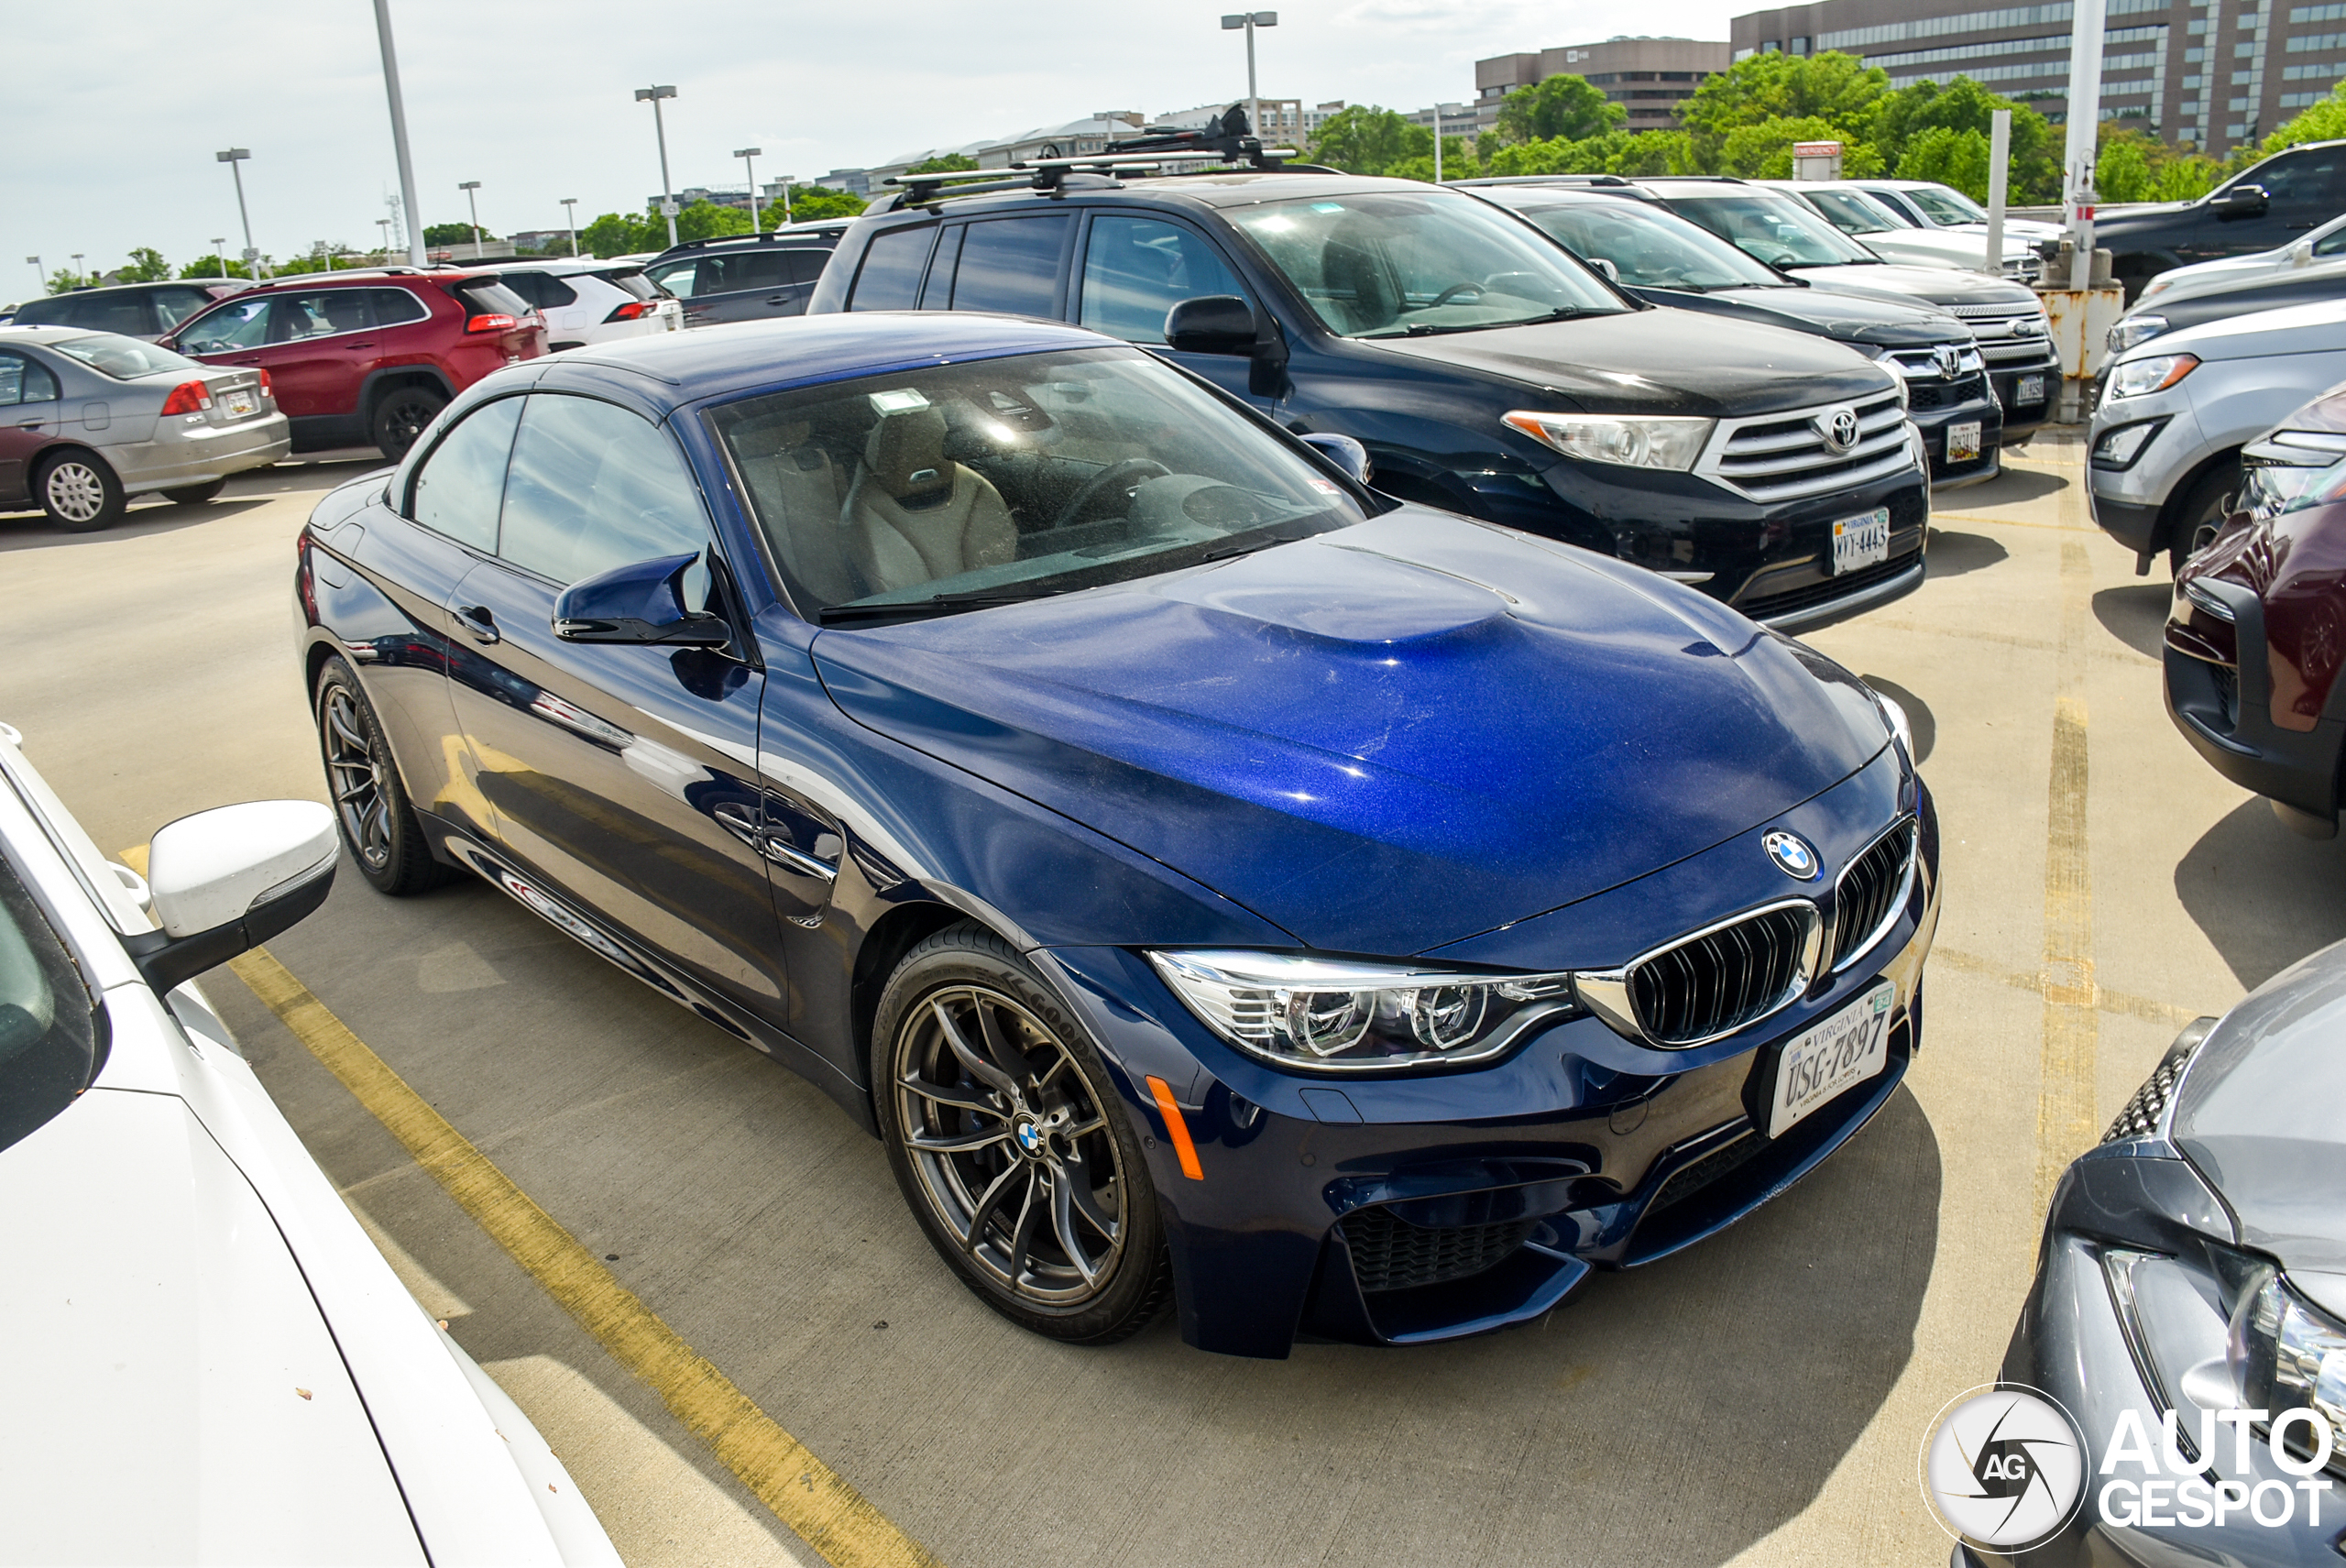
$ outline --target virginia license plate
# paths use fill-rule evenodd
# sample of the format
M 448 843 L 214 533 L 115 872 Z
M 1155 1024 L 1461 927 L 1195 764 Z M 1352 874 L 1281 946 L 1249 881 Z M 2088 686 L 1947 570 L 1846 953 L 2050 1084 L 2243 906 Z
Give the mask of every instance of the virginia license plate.
M 1881 1074 L 1886 1065 L 1886 1042 L 1895 989 L 1893 982 L 1882 981 L 1858 1000 L 1796 1037 L 1781 1051 L 1772 1094 L 1768 1130 L 1770 1138 L 1777 1137 L 1853 1085 Z
M 1952 464 L 1976 459 L 1980 455 L 1982 441 L 1982 422 L 1975 421 L 1953 424 L 1947 427 L 1947 461 Z
M 255 411 L 258 406 L 257 393 L 248 389 L 232 389 L 223 395 L 222 405 L 227 416 L 232 419 L 245 417 Z
M 2040 374 L 2023 376 L 2016 378 L 2013 400 L 2016 404 L 2026 404 L 2043 401 L 2045 394 L 2045 377 Z
M 1833 572 L 1838 576 L 1887 561 L 1890 521 L 1888 509 L 1880 508 L 1856 518 L 1836 521 L 1833 526 Z

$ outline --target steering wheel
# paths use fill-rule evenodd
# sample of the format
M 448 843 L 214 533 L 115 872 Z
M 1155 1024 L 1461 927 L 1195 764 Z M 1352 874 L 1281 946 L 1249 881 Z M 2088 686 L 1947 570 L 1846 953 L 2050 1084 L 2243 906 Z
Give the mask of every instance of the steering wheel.
M 1448 287 L 1428 302 L 1422 309 L 1431 309 L 1442 305 L 1462 292 L 1471 291 L 1479 296 L 1485 291 L 1485 284 L 1469 280 L 1463 280 Z
M 1073 522 L 1094 499 L 1112 488 L 1133 485 L 1169 474 L 1170 470 L 1163 464 L 1148 458 L 1129 458 L 1111 466 L 1082 485 L 1047 525 L 1054 531 Z

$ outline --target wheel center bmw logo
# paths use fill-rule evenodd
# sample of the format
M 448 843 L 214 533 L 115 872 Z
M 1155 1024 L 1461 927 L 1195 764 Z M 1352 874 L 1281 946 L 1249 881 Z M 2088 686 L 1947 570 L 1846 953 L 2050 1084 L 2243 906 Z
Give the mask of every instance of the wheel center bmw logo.
M 1854 408 L 1842 405 L 1816 417 L 1815 427 L 1826 444 L 1836 453 L 1846 453 L 1857 444 L 1859 435 L 1858 417 Z
M 1770 858 L 1784 873 L 1799 881 L 1813 880 L 1819 874 L 1821 859 L 1812 846 L 1799 836 L 1787 831 L 1774 830 L 1763 836 L 1762 847 Z
M 1024 1152 L 1030 1156 L 1040 1156 L 1045 1144 L 1044 1132 L 1033 1122 L 1022 1118 L 1015 1125 L 1014 1136 Z

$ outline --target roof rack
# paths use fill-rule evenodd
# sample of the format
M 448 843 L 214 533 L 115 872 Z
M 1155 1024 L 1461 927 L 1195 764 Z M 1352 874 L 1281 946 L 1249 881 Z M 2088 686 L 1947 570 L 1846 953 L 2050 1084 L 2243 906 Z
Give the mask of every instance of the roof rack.
M 1013 190 L 1031 190 L 1052 192 L 1067 188 L 1069 177 L 1091 176 L 1078 181 L 1078 188 L 1095 182 L 1111 187 L 1123 177 L 1163 174 L 1168 165 L 1207 161 L 1266 171 L 1282 170 L 1299 154 L 1292 148 L 1266 148 L 1251 132 L 1244 105 L 1234 104 L 1205 128 L 1147 126 L 1137 136 L 1111 141 L 1100 155 L 1014 160 L 1003 170 L 978 170 L 891 176 L 882 183 L 901 188 L 893 205 L 898 208 L 932 203 L 948 190 L 955 197 Z M 1300 166 L 1303 170 L 1317 171 L 1316 166 Z

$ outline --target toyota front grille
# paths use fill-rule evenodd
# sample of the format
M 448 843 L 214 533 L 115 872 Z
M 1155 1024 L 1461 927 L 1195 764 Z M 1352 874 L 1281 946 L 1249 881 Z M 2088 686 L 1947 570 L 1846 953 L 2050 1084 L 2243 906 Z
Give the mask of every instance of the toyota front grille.
M 1756 501 L 1772 504 L 1858 487 L 1892 475 L 1913 461 L 1903 414 L 1893 391 L 1853 401 L 1723 422 L 1694 471 Z M 1845 444 L 1837 437 L 1850 431 L 1836 418 L 1846 411 L 1854 414 L 1854 440 Z

